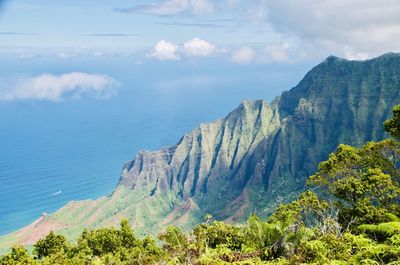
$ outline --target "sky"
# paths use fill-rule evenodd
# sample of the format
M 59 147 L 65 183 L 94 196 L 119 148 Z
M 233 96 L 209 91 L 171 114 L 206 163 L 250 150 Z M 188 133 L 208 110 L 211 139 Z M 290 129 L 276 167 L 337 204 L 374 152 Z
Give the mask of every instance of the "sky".
M 47 57 L 65 60 L 76 58 L 117 57 L 130 57 L 134 64 L 153 63 L 165 64 L 170 61 L 180 64 L 211 64 L 226 63 L 249 66 L 275 64 L 299 64 L 312 61 L 320 61 L 332 54 L 352 60 L 364 60 L 389 52 L 400 52 L 400 1 L 395 0 L 145 0 L 128 1 L 124 0 L 0 0 L 0 59 L 34 60 Z M 99 98 L 108 97 L 118 88 L 118 81 L 109 76 L 73 71 L 66 73 L 42 73 L 34 76 L 27 74 L 12 78 L 0 76 L 3 80 L 8 78 L 7 88 L 0 87 L 0 101 L 31 100 L 42 100 L 59 101 L 67 94 L 72 98 L 78 98 L 83 94 L 90 93 Z
M 396 0 L 224 0 L 155 0 L 137 1 L 117 0 L 113 1 L 101 0 L 2 0 L 2 11 L 0 19 L 0 43 L 3 48 L 43 48 L 99 49 L 98 53 L 120 49 L 125 49 L 163 60 L 177 60 L 184 56 L 198 57 L 224 54 L 235 62 L 257 61 L 261 63 L 298 60 L 334 54 L 351 59 L 363 59 L 375 56 L 388 51 L 400 51 L 400 1 Z

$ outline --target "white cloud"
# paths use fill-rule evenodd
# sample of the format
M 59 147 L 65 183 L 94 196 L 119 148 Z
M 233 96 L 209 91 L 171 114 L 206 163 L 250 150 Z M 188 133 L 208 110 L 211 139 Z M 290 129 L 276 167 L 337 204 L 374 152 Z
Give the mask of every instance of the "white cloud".
M 321 53 L 335 53 L 342 56 L 348 56 L 352 57 L 355 54 L 373 56 L 390 51 L 400 51 L 400 1 L 396 0 L 323 0 L 258 0 L 258 8 L 254 8 L 254 16 L 264 16 L 264 19 L 273 27 L 275 31 L 285 36 L 289 36 L 298 39 L 302 50 L 310 55 Z
M 0 88 L 0 100 L 3 101 L 30 100 L 44 100 L 56 102 L 71 98 L 74 99 L 78 99 L 83 95 L 92 95 L 98 98 L 107 98 L 115 94 L 119 83 L 110 77 L 105 75 L 99 75 L 77 72 L 59 75 L 45 74 L 33 77 L 20 77 L 13 81 L 7 83 L 7 87 Z
M 213 44 L 199 38 L 195 38 L 186 42 L 182 45 L 178 45 L 165 40 L 158 41 L 154 47 L 150 52 L 150 56 L 157 59 L 161 61 L 165 61 L 170 60 L 174 61 L 179 60 L 183 57 L 206 57 L 211 55 L 217 51 L 217 47 Z
M 247 64 L 252 62 L 255 58 L 255 52 L 252 48 L 248 47 L 241 47 L 233 52 L 232 57 L 232 61 L 238 63 Z
M 205 57 L 210 55 L 215 52 L 216 48 L 216 46 L 204 40 L 197 38 L 195 38 L 191 40 L 183 44 L 183 52 L 189 56 L 196 57 Z
M 170 42 L 164 40 L 160 40 L 162 41 L 157 42 L 150 54 L 150 56 L 162 61 L 169 60 L 178 60 L 180 59 L 178 46 Z

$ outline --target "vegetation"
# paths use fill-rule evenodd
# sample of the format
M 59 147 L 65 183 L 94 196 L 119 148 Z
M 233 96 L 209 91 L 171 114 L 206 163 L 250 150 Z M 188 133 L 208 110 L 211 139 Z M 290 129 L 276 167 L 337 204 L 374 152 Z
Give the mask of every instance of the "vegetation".
M 380 142 L 370 142 L 359 148 L 341 144 L 327 160 L 320 163 L 318 170 L 308 181 L 309 189 L 293 202 L 279 206 L 269 218 L 264 221 L 254 214 L 250 216 L 246 224 L 234 225 L 212 220 L 211 216 L 206 216 L 206 222 L 197 226 L 190 232 L 185 232 L 176 227 L 169 227 L 158 236 L 158 241 L 149 237 L 138 239 L 126 220 L 122 221 L 119 228 L 104 228 L 92 231 L 84 230 L 76 243 L 69 243 L 65 237 L 51 233 L 36 243 L 32 255 L 22 246 L 14 246 L 10 253 L 0 258 L 0 265 L 17 264 L 158 264 L 359 264 L 400 264 L 400 205 L 399 168 L 400 142 L 400 106 L 393 108 L 394 118 L 385 122 L 385 129 L 394 139 L 387 139 Z

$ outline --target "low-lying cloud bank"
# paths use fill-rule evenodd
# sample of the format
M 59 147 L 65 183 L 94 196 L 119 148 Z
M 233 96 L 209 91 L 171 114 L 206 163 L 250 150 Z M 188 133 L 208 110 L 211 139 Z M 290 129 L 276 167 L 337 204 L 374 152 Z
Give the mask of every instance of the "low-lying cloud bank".
M 31 77 L 27 76 L 23 76 L 4 82 L 3 81 L 4 87 L 0 87 L 0 101 L 36 100 L 57 102 L 69 99 L 79 99 L 83 96 L 90 96 L 101 99 L 109 98 L 116 94 L 119 83 L 111 77 L 104 75 L 91 74 L 80 72 L 73 72 L 60 75 L 46 74 Z
M 245 46 L 234 48 L 218 47 L 214 44 L 199 38 L 194 38 L 180 45 L 164 40 L 158 41 L 149 53 L 149 56 L 161 61 L 177 61 L 184 58 L 203 57 L 203 58 L 218 55 L 224 55 L 230 58 L 230 62 L 241 64 L 259 63 L 292 62 L 291 55 L 295 50 L 290 43 L 286 42 L 277 43 L 273 43 L 260 48 L 261 47 L 254 48 L 250 46 Z

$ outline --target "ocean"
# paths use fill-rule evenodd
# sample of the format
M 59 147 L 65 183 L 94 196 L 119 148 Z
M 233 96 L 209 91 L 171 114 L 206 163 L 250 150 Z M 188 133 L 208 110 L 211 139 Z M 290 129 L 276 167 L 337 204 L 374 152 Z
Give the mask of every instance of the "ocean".
M 229 62 L 223 63 L 205 59 L 200 62 L 183 61 L 179 62 L 155 62 L 151 61 L 139 62 L 130 57 L 79 58 L 61 59 L 44 57 L 28 59 L 2 58 L 0 80 L 22 74 L 31 76 L 47 73 L 57 74 L 73 72 L 83 72 L 109 75 L 120 83 L 117 95 L 108 99 L 98 99 L 87 97 L 56 102 L 38 101 L 28 101 L 0 102 L 0 236 L 24 226 L 35 220 L 43 213 L 51 213 L 71 200 L 94 199 L 110 193 L 117 184 L 120 172 L 125 162 L 133 158 L 139 149 L 153 150 L 176 143 L 184 133 L 194 128 L 200 123 L 214 120 L 225 116 L 245 99 L 256 99 L 263 98 L 269 102 L 281 93 L 297 84 L 313 62 L 306 64 L 235 65 Z M 0 88 L 8 85 L 4 81 Z

